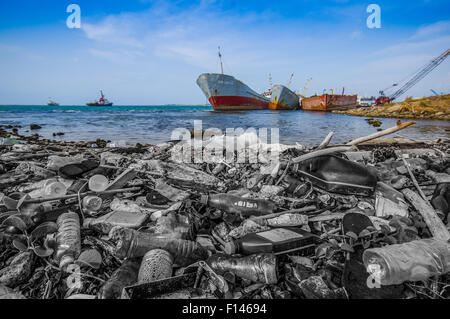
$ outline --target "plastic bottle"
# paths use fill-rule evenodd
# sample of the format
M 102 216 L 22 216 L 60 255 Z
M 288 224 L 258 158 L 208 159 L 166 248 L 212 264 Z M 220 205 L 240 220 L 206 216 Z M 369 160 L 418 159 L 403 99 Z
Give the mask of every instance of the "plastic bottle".
M 108 179 L 103 175 L 98 174 L 93 176 L 89 179 L 89 180 L 88 184 L 91 191 L 100 192 L 106 190 L 107 186 L 108 188 L 109 183 Z
M 318 237 L 297 227 L 287 227 L 283 228 L 275 228 L 270 230 L 248 234 L 239 239 L 228 242 L 224 244 L 224 251 L 229 254 L 238 253 L 244 254 L 265 253 L 271 253 L 280 254 L 315 246 L 314 245 Z
M 248 216 L 253 215 L 257 216 L 271 214 L 276 210 L 276 205 L 268 200 L 257 199 L 243 198 L 238 196 L 222 193 L 223 194 L 205 195 L 201 195 L 201 203 L 210 207 L 216 208 L 224 211 L 230 213 L 242 214 L 244 216 Z
M 215 254 L 206 261 L 211 268 L 219 274 L 222 274 L 226 272 L 230 272 L 239 277 L 255 282 L 259 282 L 269 284 L 276 284 L 278 280 L 277 261 L 275 255 L 271 254 L 256 254 L 244 257 L 232 257 L 222 254 Z
M 172 276 L 173 258 L 170 253 L 164 250 L 160 249 L 155 249 L 147 252 L 144 256 L 139 270 L 138 277 L 138 284 L 146 283 L 171 277 Z
M 363 254 L 363 260 L 368 272 L 373 274 L 373 278 L 382 285 L 387 285 L 400 284 L 406 281 L 420 281 L 425 280 L 432 276 L 437 275 L 444 274 L 450 271 L 450 244 L 432 238 L 428 239 L 417 240 L 401 244 L 390 245 L 384 247 L 367 249 Z
M 55 254 L 55 258 L 59 263 L 61 269 L 65 269 L 69 264 L 73 263 L 80 253 L 81 251 L 81 246 L 80 223 L 78 214 L 73 212 L 69 212 L 60 215 L 57 220 L 57 225 L 58 229 L 56 237 L 56 241 L 57 247 Z
M 111 276 L 106 282 L 99 290 L 99 299 L 116 299 L 120 298 L 122 291 L 124 287 L 132 285 L 136 283 L 140 264 L 136 259 L 132 259 L 124 261 L 120 267 L 113 272 Z
M 282 227 L 299 226 L 308 224 L 308 217 L 307 215 L 292 213 L 288 213 L 273 218 L 261 220 L 261 224 L 266 225 L 273 227 Z
M 174 262 L 182 267 L 193 263 L 197 261 L 206 259 L 208 255 L 207 250 L 194 241 L 168 237 L 164 235 L 156 235 L 156 234 L 140 232 L 135 230 L 116 226 L 110 232 L 109 237 L 116 241 L 116 248 L 115 253 L 117 257 L 122 259 L 126 258 L 143 257 L 147 251 L 154 249 L 163 249 L 169 252 L 174 258 Z

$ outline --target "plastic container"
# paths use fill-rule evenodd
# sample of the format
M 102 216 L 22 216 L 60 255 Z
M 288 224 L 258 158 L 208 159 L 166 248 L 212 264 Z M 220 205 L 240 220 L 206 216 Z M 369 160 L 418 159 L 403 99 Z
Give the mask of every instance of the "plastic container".
M 160 249 L 155 249 L 147 252 L 144 256 L 139 270 L 138 277 L 138 282 L 139 284 L 151 282 L 171 277 L 172 276 L 173 258 L 170 253 L 164 250 Z
M 206 259 L 208 255 L 207 250 L 194 241 L 185 240 L 176 238 L 171 238 L 164 235 L 157 235 L 150 233 L 146 233 L 127 228 L 118 227 L 114 227 L 109 234 L 110 238 L 117 243 L 115 253 L 117 257 L 122 259 L 126 258 L 143 257 L 149 250 L 156 249 L 163 249 L 169 252 L 174 258 L 174 262 L 180 266 L 187 266 L 197 261 Z
M 341 194 L 369 196 L 373 194 L 377 183 L 377 177 L 374 173 L 370 171 L 364 166 L 336 156 L 330 155 L 323 155 L 299 163 L 297 169 L 297 173 L 310 180 L 313 185 L 327 191 Z
M 80 253 L 81 251 L 81 246 L 80 223 L 78 214 L 71 212 L 67 213 L 64 213 L 59 216 L 57 220 L 57 225 L 58 229 L 56 237 L 56 244 L 57 246 L 55 254 L 55 258 L 59 263 L 61 269 L 65 269 L 69 264 L 73 263 Z
M 256 215 L 255 216 L 265 215 L 273 213 L 276 209 L 276 205 L 268 200 L 257 199 L 243 198 L 238 196 L 222 193 L 223 194 L 205 195 L 201 195 L 201 201 L 204 205 L 208 205 L 210 207 L 216 208 L 229 213 L 241 214 L 244 216 Z
M 122 263 L 122 265 L 113 272 L 111 276 L 104 285 L 100 288 L 98 296 L 99 296 L 99 299 L 116 299 L 120 298 L 122 291 L 124 287 L 132 285 L 136 283 L 140 264 L 135 260 L 127 260 Z
M 94 212 L 99 210 L 101 208 L 102 204 L 102 200 L 100 197 L 91 195 L 89 195 L 84 197 L 82 202 L 83 206 L 84 209 L 90 212 Z
M 444 274 L 450 271 L 450 244 L 445 242 L 434 239 L 423 239 L 412 241 L 407 243 L 391 245 L 379 248 L 366 249 L 363 254 L 363 260 L 368 272 L 373 274 L 375 281 L 379 280 L 380 285 L 389 285 L 400 284 L 406 281 L 420 281 L 425 280 L 432 276 Z
M 274 254 L 256 254 L 244 257 L 233 257 L 222 254 L 215 254 L 206 261 L 211 268 L 219 274 L 222 274 L 226 272 L 230 272 L 239 277 L 255 282 L 259 282 L 269 284 L 276 284 L 278 280 L 277 260 Z
M 315 246 L 317 240 L 317 236 L 296 227 L 287 227 L 283 228 L 277 228 L 260 232 L 248 234 L 239 239 L 228 242 L 224 245 L 224 250 L 229 254 L 238 253 L 248 255 L 258 253 L 269 253 L 282 254 Z
M 58 181 L 51 181 L 53 182 L 46 183 L 44 190 L 44 196 L 50 198 L 55 197 L 62 196 L 66 194 L 67 190 L 66 186 L 62 183 Z
M 96 230 L 105 234 L 109 234 L 109 233 L 113 227 L 118 226 L 129 228 L 136 229 L 142 226 L 148 219 L 148 215 L 139 212 L 123 211 L 114 211 L 107 214 L 101 216 L 97 218 L 88 218 L 84 220 L 83 225 L 84 227 Z
M 109 183 L 108 179 L 103 175 L 98 174 L 93 176 L 89 179 L 89 180 L 88 184 L 91 191 L 100 192 L 106 190 L 107 186 L 108 188 Z

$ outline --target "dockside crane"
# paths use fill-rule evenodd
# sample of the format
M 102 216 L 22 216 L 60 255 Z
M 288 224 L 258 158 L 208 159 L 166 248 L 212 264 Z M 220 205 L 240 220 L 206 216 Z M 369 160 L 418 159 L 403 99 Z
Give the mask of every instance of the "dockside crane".
M 379 90 L 380 96 L 376 100 L 375 105 L 382 105 L 386 103 L 390 103 L 403 94 L 412 87 L 416 84 L 435 68 L 447 58 L 450 54 L 450 48 L 442 54 L 436 58 L 432 60 L 417 72 L 402 86 L 396 91 L 392 95 L 388 96 L 385 95 L 384 91 L 392 88 L 398 86 L 398 83 L 395 83 L 391 86 L 383 90 Z

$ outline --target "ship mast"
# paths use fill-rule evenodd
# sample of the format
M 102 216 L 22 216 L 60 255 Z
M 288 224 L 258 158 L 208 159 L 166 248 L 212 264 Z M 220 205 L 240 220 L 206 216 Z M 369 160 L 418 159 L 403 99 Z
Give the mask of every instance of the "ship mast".
M 222 56 L 220 50 L 220 45 L 218 48 L 218 55 L 220 62 L 221 68 L 221 72 L 223 75 L 223 71 Z

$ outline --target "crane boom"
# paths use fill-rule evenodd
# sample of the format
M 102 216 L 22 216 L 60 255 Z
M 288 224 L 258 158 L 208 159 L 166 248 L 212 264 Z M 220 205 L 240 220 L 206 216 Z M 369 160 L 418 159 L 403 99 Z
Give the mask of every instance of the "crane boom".
M 417 83 L 435 68 L 442 62 L 443 62 L 448 55 L 450 55 L 450 49 L 448 49 L 448 50 L 435 59 L 434 59 L 423 68 L 412 78 L 407 82 L 399 89 L 389 97 L 392 101 L 404 93 Z

